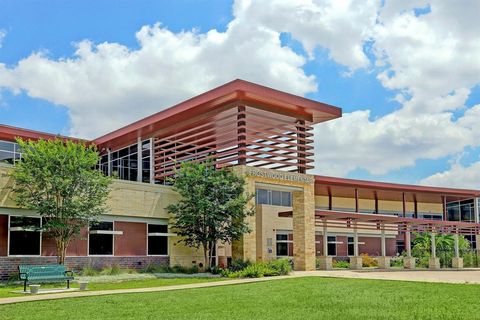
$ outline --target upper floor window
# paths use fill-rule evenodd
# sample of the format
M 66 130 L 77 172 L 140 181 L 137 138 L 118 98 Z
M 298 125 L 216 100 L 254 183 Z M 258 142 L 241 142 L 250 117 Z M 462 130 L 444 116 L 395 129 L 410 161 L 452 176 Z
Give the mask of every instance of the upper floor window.
M 138 181 L 139 176 L 142 182 L 150 182 L 150 159 L 151 141 L 149 139 L 141 142 L 141 151 L 138 144 L 133 144 L 127 147 L 110 152 L 110 162 L 109 159 L 108 154 L 102 154 L 99 165 L 100 170 L 106 175 L 110 174 L 123 180 Z M 141 161 L 139 164 L 139 157 Z M 141 171 L 139 175 L 139 170 Z
M 447 213 L 449 221 L 454 221 L 475 222 L 475 212 L 474 199 L 467 199 L 469 200 L 458 201 L 447 203 Z
M 258 188 L 256 191 L 256 204 L 265 204 L 270 205 L 281 206 L 292 207 L 292 192 L 272 190 Z
M 0 163 L 14 164 L 19 160 L 21 159 L 21 154 L 20 149 L 17 143 L 6 141 L 1 141 L 0 139 Z

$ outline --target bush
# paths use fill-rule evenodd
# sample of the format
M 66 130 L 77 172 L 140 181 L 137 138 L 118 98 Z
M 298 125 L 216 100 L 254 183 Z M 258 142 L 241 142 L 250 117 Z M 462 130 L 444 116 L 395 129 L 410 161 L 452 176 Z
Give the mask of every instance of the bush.
M 471 252 L 467 252 L 462 255 L 464 264 L 464 267 L 478 267 L 479 258 L 475 252 L 469 251 Z
M 251 265 L 251 262 L 242 260 L 240 259 L 236 259 L 231 262 L 232 263 L 228 266 L 228 270 L 233 272 L 242 270 Z
M 376 267 L 378 266 L 378 262 L 374 258 L 370 256 L 366 253 L 363 253 L 359 255 L 362 257 L 362 266 L 365 267 Z
M 264 263 L 256 263 L 252 264 L 250 263 L 244 268 L 236 271 L 224 270 L 221 275 L 231 278 L 256 278 L 272 276 L 286 275 L 290 273 L 292 269 L 290 261 L 287 259 L 279 259 Z
M 335 268 L 347 269 L 350 268 L 350 263 L 347 261 L 339 260 L 341 261 L 333 260 L 332 263 L 332 267 Z
M 137 271 L 133 269 L 127 268 L 122 268 L 117 264 L 113 264 L 113 265 L 103 268 L 99 273 L 97 270 L 97 274 L 106 275 L 111 275 L 128 274 L 137 273 Z
M 274 260 L 267 263 L 267 267 L 268 267 L 276 271 L 281 275 L 287 275 L 292 271 L 292 267 L 291 263 L 289 259 L 276 259 L 278 260 Z
M 403 267 L 403 257 L 399 256 L 401 257 L 396 257 L 392 259 L 391 259 L 390 263 L 391 267 Z
M 86 266 L 85 265 L 81 271 L 81 275 L 84 276 L 95 276 L 100 274 L 100 271 L 97 269 L 96 269 L 89 265 Z
M 199 268 L 196 264 L 191 267 L 187 267 L 179 265 L 176 265 L 172 267 L 155 264 L 149 264 L 141 271 L 144 273 L 173 273 L 192 274 L 197 273 L 199 272 Z

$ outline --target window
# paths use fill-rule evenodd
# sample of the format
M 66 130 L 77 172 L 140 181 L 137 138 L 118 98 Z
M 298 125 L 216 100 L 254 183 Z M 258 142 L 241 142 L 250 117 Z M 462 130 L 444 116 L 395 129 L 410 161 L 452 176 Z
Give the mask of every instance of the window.
M 108 167 L 110 164 L 112 175 L 117 176 L 119 179 L 133 181 L 137 181 L 139 167 L 138 158 L 138 144 L 136 143 L 127 147 L 117 150 L 111 152 L 111 159 L 109 164 L 108 158 L 108 154 L 103 154 L 100 159 L 99 168 L 105 175 L 108 175 Z M 141 179 L 144 182 L 150 182 L 150 157 L 151 141 L 149 139 L 141 142 L 141 162 L 142 166 Z
M 41 219 L 36 217 L 10 216 L 9 235 L 9 255 L 40 255 L 41 235 Z
M 347 255 L 349 256 L 353 256 L 355 255 L 354 248 L 354 237 L 348 237 L 347 242 Z
M 148 224 L 148 255 L 168 255 L 168 226 L 164 225 Z
M 337 253 L 335 252 L 337 251 L 336 244 L 336 236 L 328 236 L 327 239 L 327 243 L 328 251 L 327 251 L 329 256 L 336 256 Z
M 265 204 L 270 205 L 281 206 L 292 207 L 292 193 L 290 192 L 273 190 L 263 189 L 256 189 L 256 204 Z
M 474 199 L 469 199 L 462 201 L 456 201 L 447 203 L 447 213 L 449 221 L 455 221 L 474 222 L 475 218 Z
M 114 233 L 115 235 L 114 229 L 113 222 L 101 222 L 90 227 L 89 236 L 89 255 L 113 255 L 113 249 Z
M 281 232 L 276 234 L 276 255 L 277 257 L 286 256 L 293 256 L 293 236 L 291 233 L 285 232 Z
M 6 141 L 1 141 L 0 139 L 0 163 L 12 164 L 12 165 L 16 163 L 21 157 L 20 149 L 17 143 Z

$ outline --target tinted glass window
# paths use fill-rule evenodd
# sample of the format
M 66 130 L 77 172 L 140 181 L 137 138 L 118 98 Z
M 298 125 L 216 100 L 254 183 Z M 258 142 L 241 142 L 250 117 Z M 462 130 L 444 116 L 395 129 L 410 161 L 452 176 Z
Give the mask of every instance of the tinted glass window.
M 264 189 L 257 189 L 256 194 L 257 204 L 269 204 L 268 193 L 268 191 Z
M 281 206 L 282 206 L 282 192 L 273 190 L 271 192 L 272 201 L 271 202 L 272 205 Z
M 327 237 L 328 245 L 328 255 L 331 256 L 336 256 L 336 237 L 334 236 L 329 236 Z
M 41 224 L 41 219 L 39 218 L 12 216 L 10 218 L 10 228 L 18 228 L 18 230 L 10 230 L 9 251 L 9 255 L 40 255 L 40 248 L 41 234 L 40 230 Z

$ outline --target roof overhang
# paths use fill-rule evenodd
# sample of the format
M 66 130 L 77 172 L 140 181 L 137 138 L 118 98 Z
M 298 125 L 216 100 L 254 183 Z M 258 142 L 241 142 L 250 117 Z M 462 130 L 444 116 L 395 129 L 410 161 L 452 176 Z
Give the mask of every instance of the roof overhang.
M 320 194 L 325 193 L 325 190 L 320 190 L 326 188 L 330 191 L 336 189 L 340 195 L 344 191 L 357 189 L 364 193 L 362 198 L 365 198 L 366 193 L 372 195 L 366 198 L 373 198 L 377 197 L 382 200 L 381 194 L 388 195 L 388 193 L 392 194 L 401 195 L 404 193 L 410 198 L 417 195 L 436 197 L 440 198 L 442 196 L 450 197 L 452 200 L 465 198 L 480 197 L 480 191 L 477 190 L 450 188 L 426 186 L 401 184 L 351 179 L 322 176 L 315 176 L 315 194 Z M 399 199 L 391 199 L 395 201 Z
M 341 117 L 342 112 L 340 108 L 301 97 L 249 82 L 237 79 L 221 86 L 138 121 L 98 138 L 93 141 L 100 149 L 107 148 L 114 148 L 130 144 L 140 138 L 145 139 L 151 137 L 158 131 L 167 127 L 176 125 L 187 120 L 216 110 L 220 111 L 235 106 L 246 105 L 284 115 L 292 116 L 312 122 L 317 123 Z

